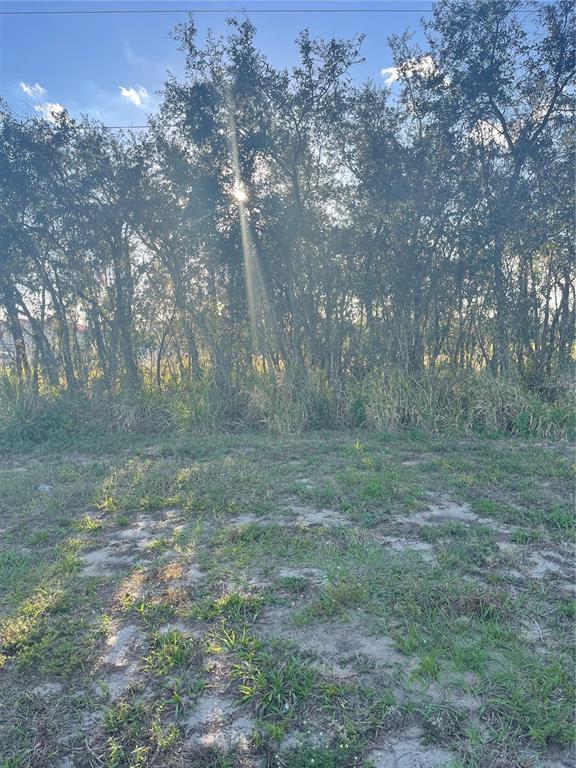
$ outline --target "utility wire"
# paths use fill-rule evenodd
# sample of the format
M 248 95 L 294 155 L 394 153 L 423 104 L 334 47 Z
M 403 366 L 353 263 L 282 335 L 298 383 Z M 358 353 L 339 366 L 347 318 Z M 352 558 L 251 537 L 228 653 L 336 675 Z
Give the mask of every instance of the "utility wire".
M 239 7 L 225 9 L 205 8 L 157 9 L 126 9 L 62 10 L 28 10 L 24 11 L 12 10 L 0 10 L 0 15 L 7 16 L 52 15 L 101 15 L 140 14 L 175 14 L 182 13 L 205 14 L 235 14 L 239 13 L 278 14 L 306 13 L 323 14 L 352 13 L 433 13 L 433 8 L 304 8 L 247 8 Z M 514 11 L 527 13 L 536 12 L 534 8 L 520 7 Z M 553 3 L 542 3 L 544 7 Z
M 326 13 L 330 14 L 335 13 L 433 13 L 433 8 L 422 9 L 414 8 L 280 8 L 263 9 L 259 8 L 230 8 L 226 9 L 204 8 L 184 8 L 180 9 L 109 9 L 57 10 L 36 10 L 22 11 L 0 10 L 0 16 L 58 15 L 109 15 L 132 14 L 161 14 L 184 13 L 204 14 L 253 13 L 270 13 L 274 14 L 289 13 L 314 13 L 321 14 Z M 110 130 L 121 130 L 148 129 L 150 125 L 132 125 L 130 126 L 102 126 Z M 519 7 L 515 12 L 534 13 L 535 9 Z M 550 3 L 543 3 L 542 5 L 553 5 Z
M 422 9 L 409 8 L 403 9 L 337 8 L 339 9 L 321 8 L 272 8 L 268 9 L 239 7 L 223 9 L 207 8 L 157 9 L 115 9 L 73 10 L 41 10 L 19 11 L 0 11 L 0 15 L 59 15 L 110 14 L 145 14 L 198 13 L 213 14 L 236 13 L 357 13 L 397 13 L 401 12 L 420 13 L 432 13 L 432 8 Z

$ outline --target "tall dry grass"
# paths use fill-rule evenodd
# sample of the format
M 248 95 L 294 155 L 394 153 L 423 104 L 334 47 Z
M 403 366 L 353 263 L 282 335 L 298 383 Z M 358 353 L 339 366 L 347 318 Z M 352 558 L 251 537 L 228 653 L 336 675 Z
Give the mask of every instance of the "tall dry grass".
M 173 433 L 208 434 L 225 430 L 251 429 L 277 433 L 299 433 L 310 429 L 355 428 L 382 431 L 392 431 L 416 428 L 431 433 L 454 433 L 509 434 L 552 440 L 573 439 L 576 433 L 576 397 L 570 382 L 557 387 L 553 403 L 517 382 L 495 378 L 486 373 L 443 371 L 426 371 L 415 377 L 392 367 L 359 380 L 349 377 L 330 382 L 321 370 L 304 371 L 286 370 L 273 374 L 253 373 L 223 392 L 209 375 L 196 382 L 171 386 L 162 392 L 152 388 L 131 392 L 79 394 L 48 393 L 38 398 L 29 387 L 6 375 L 0 377 L 0 447 L 46 441 L 69 442 L 82 434 L 143 433 Z

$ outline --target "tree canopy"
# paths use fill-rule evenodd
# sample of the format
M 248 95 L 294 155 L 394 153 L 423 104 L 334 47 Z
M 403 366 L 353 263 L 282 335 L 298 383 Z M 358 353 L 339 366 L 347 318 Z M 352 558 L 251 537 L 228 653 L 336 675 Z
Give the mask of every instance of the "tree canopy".
M 527 0 L 439 1 L 426 28 L 426 46 L 417 49 L 407 35 L 392 40 L 395 84 L 355 83 L 351 74 L 361 55 L 361 40 L 315 40 L 304 30 L 297 41 L 299 64 L 288 71 L 274 68 L 254 45 L 255 27 L 248 21 L 230 20 L 229 35 L 198 45 L 193 19 L 175 28 L 174 37 L 185 58 L 185 78 L 165 80 L 160 108 L 145 131 L 119 133 L 64 113 L 18 120 L 4 104 L 0 110 L 0 304 L 4 358 L 17 376 L 41 390 L 135 387 L 211 375 L 221 386 L 234 389 L 251 370 L 322 370 L 331 380 L 392 365 L 416 373 L 428 368 L 483 369 L 539 387 L 569 371 L 575 339 L 574 226 L 574 76 L 576 71 L 574 2 L 561 0 L 519 14 Z

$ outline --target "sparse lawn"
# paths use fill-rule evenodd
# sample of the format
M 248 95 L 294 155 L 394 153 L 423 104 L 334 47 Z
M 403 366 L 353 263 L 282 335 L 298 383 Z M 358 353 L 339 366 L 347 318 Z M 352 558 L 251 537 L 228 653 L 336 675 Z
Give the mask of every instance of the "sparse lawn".
M 82 446 L 76 454 L 43 451 L 0 459 L 0 767 L 140 766 L 374 768 L 560 768 L 574 764 L 568 749 L 574 738 L 574 574 L 573 453 L 568 447 L 511 440 L 328 433 L 284 438 L 254 435 L 141 439 L 129 449 L 122 442 Z

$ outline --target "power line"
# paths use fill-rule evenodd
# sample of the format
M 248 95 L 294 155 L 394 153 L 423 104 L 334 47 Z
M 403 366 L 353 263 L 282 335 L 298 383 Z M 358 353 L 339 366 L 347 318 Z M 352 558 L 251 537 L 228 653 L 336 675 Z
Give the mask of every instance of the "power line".
M 132 14 L 177 14 L 182 13 L 205 14 L 236 14 L 240 13 L 277 14 L 307 13 L 322 14 L 351 13 L 380 13 L 384 14 L 391 13 L 433 13 L 433 8 L 302 8 L 240 8 L 219 9 L 213 8 L 152 9 L 120 9 L 68 10 L 35 10 L 19 11 L 1 10 L 0 15 L 9 16 L 52 15 L 109 15 Z M 517 8 L 515 12 L 534 12 L 533 8 Z M 550 2 L 542 5 L 552 5 Z
M 432 8 L 422 9 L 413 8 L 399 9 L 357 8 L 340 8 L 336 9 L 324 8 L 272 8 L 268 9 L 256 8 L 244 8 L 240 7 L 223 9 L 207 8 L 157 9 L 120 9 L 68 10 L 42 10 L 20 11 L 0 11 L 0 15 L 79 15 L 92 14 L 96 15 L 103 14 L 144 14 L 199 13 L 212 14 L 235 13 L 334 13 L 399 13 L 403 12 L 420 13 L 432 13 Z
M 270 13 L 274 14 L 291 13 L 314 13 L 318 14 L 327 13 L 433 13 L 433 8 L 422 9 L 414 8 L 272 8 L 265 9 L 259 8 L 229 8 L 225 9 L 205 8 L 184 8 L 180 9 L 93 9 L 71 10 L 38 10 L 20 11 L 0 10 L 0 16 L 61 15 L 109 15 L 132 14 L 170 14 L 174 13 L 215 14 L 240 13 Z M 150 125 L 112 126 L 103 125 L 103 128 L 111 130 L 121 130 L 148 129 Z M 534 9 L 520 7 L 514 12 L 534 12 Z M 551 5 L 551 3 L 544 3 L 541 5 Z

